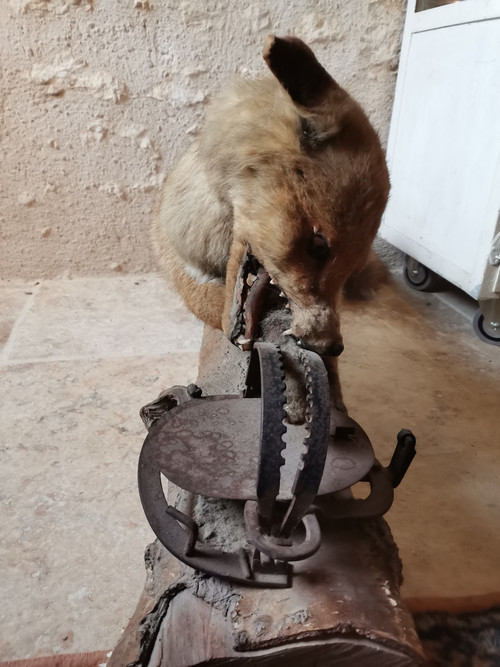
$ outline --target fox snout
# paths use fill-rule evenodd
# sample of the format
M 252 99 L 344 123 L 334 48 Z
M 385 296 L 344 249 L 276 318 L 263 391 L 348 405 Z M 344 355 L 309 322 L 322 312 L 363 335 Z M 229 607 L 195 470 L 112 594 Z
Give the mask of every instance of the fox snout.
M 321 356 L 329 356 L 338 357 L 344 350 L 343 340 L 340 331 L 340 325 L 337 313 L 331 307 L 315 304 L 306 309 L 292 305 L 292 325 L 287 333 L 294 338 L 300 347 L 315 352 Z

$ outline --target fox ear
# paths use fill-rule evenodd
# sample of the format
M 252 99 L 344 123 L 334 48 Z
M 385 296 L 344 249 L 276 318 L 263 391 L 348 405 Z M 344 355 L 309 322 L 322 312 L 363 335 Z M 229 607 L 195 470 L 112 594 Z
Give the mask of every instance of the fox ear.
M 334 90 L 339 89 L 338 85 L 318 61 L 310 48 L 298 38 L 291 36 L 280 38 L 273 35 L 269 35 L 264 46 L 263 57 L 272 72 L 290 96 L 294 103 L 308 110 L 315 111 L 329 95 Z

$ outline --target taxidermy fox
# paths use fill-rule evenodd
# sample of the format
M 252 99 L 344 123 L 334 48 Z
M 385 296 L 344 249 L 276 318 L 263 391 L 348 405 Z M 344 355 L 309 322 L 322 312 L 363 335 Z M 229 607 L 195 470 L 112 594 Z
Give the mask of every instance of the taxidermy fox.
M 349 280 L 374 273 L 370 249 L 387 201 L 390 181 L 379 138 L 359 105 L 326 72 L 307 45 L 297 38 L 269 36 L 262 55 L 275 78 L 239 81 L 212 103 L 201 134 L 168 177 L 162 192 L 154 225 L 153 240 L 161 266 L 192 312 L 210 326 L 223 329 L 234 343 L 247 350 L 262 331 L 282 328 L 274 337 L 281 347 L 285 338 L 322 355 L 329 371 L 333 407 L 344 410 L 335 363 L 343 348 L 337 309 L 342 289 L 349 289 Z M 281 316 L 266 325 L 262 306 L 272 300 L 285 302 Z

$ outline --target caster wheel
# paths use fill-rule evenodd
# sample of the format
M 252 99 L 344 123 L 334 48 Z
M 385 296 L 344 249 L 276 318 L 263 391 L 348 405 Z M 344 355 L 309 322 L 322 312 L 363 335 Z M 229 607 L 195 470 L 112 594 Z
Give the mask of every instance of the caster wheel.
M 437 291 L 443 285 L 443 279 L 418 261 L 407 255 L 405 257 L 404 276 L 405 282 L 413 289 L 425 292 Z
M 491 322 L 485 319 L 483 314 L 479 308 L 474 315 L 473 323 L 473 327 L 476 334 L 483 342 L 494 345 L 500 346 L 500 322 Z

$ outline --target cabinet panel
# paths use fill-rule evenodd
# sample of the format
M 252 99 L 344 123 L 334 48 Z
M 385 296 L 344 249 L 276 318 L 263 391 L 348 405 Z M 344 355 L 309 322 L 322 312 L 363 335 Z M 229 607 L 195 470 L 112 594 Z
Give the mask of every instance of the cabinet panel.
M 410 34 L 407 39 L 407 54 L 399 74 L 397 95 L 392 122 L 388 156 L 392 185 L 392 193 L 382 228 L 382 235 L 403 250 L 470 293 L 477 291 L 484 269 L 496 221 L 492 197 L 500 204 L 500 192 L 495 193 L 500 154 L 500 18 L 440 27 Z

